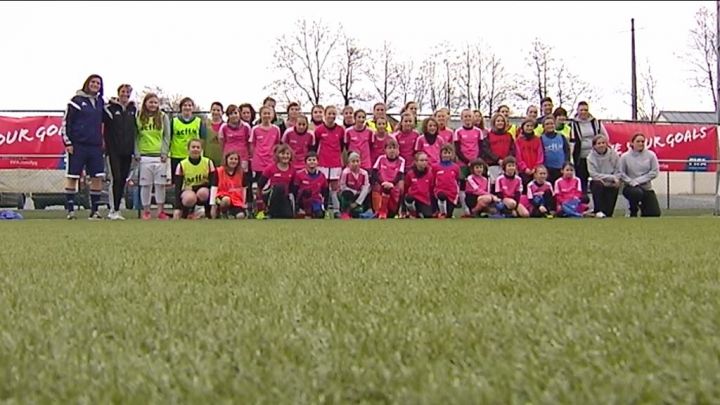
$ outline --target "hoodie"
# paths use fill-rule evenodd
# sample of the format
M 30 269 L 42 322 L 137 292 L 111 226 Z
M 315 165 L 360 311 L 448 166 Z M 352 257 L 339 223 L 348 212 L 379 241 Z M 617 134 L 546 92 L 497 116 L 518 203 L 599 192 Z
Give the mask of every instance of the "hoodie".
M 572 142 L 575 144 L 573 152 L 573 160 L 577 162 L 588 157 L 592 149 L 592 139 L 597 135 L 602 134 L 608 137 L 600 122 L 591 115 L 589 115 L 588 119 L 583 120 L 576 116 L 572 124 Z
M 652 190 L 652 185 L 651 181 L 657 177 L 659 173 L 659 166 L 657 158 L 654 152 L 644 149 L 643 151 L 637 152 L 633 150 L 629 151 L 622 155 L 619 162 L 620 177 L 622 181 L 630 186 L 639 186 L 645 190 Z
M 97 95 L 91 95 L 79 89 L 76 94 L 70 101 L 67 106 L 61 130 L 63 141 L 65 146 L 76 146 L 81 145 L 102 147 L 103 139 L 102 129 L 104 109 L 104 102 L 102 98 Z
M 588 156 L 587 160 L 588 168 L 590 176 L 593 180 L 597 180 L 607 184 L 620 179 L 619 162 L 619 157 L 616 151 L 612 148 L 608 148 L 604 154 L 600 154 L 593 149 Z
M 116 98 L 112 98 L 105 106 L 103 120 L 104 127 L 103 136 L 104 134 L 105 149 L 109 155 L 124 156 L 130 156 L 134 154 L 134 146 L 138 132 L 136 116 L 137 110 L 135 103 L 130 101 L 127 106 L 123 106 Z

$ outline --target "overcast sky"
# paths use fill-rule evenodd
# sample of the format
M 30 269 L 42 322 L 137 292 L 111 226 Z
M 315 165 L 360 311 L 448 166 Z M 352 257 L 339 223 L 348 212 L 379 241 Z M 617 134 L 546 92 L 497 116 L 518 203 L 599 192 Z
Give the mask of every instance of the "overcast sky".
M 647 59 L 651 64 L 658 83 L 658 103 L 660 108 L 670 110 L 712 110 L 712 101 L 708 94 L 690 88 L 688 84 L 688 65 L 676 56 L 685 51 L 696 11 L 703 5 L 714 10 L 714 2 L 432 2 L 337 2 L 138 2 L 0 3 L 2 26 L 0 49 L 3 54 L 0 76 L 0 109 L 62 109 L 90 72 L 102 74 L 109 94 L 121 83 L 128 82 L 137 90 L 146 85 L 159 85 L 169 92 L 191 96 L 205 108 L 214 100 L 226 103 L 250 102 L 257 105 L 268 92 L 262 88 L 276 77 L 272 71 L 275 37 L 292 29 L 297 18 L 321 18 L 329 24 L 343 24 L 345 31 L 366 47 L 381 49 L 383 40 L 391 40 L 397 50 L 396 57 L 421 60 L 433 44 L 445 40 L 458 44 L 479 40 L 492 45 L 513 77 L 529 72 L 525 66 L 530 44 L 536 36 L 555 48 L 570 69 L 595 86 L 599 95 L 591 108 L 601 117 L 629 118 L 630 112 L 628 91 L 630 79 L 630 18 L 635 17 L 639 71 L 643 71 Z

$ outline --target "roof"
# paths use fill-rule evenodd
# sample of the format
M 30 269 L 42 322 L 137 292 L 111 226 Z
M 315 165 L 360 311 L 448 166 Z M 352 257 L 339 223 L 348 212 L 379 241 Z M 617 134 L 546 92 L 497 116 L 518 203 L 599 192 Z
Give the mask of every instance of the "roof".
M 678 111 L 661 111 L 658 115 L 658 121 L 664 121 L 666 122 L 695 124 L 708 123 L 717 123 L 717 117 L 716 112 Z

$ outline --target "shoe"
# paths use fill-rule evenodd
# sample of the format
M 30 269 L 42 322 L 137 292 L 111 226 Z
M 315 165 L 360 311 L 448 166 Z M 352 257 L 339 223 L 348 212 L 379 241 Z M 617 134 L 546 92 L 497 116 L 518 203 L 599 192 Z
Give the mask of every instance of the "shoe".
M 66 219 L 67 218 L 69 220 L 73 220 L 77 219 L 74 211 L 70 211 L 67 215 Z
M 194 216 L 195 218 L 200 219 L 205 218 L 205 211 L 204 207 L 196 207 L 194 211 Z
M 346 212 L 344 212 L 340 215 L 340 219 L 345 220 L 350 220 L 351 218 L 350 214 Z
M 157 217 L 158 220 L 166 220 L 170 219 L 170 216 L 168 215 L 163 211 L 164 212 L 160 212 Z
M 234 218 L 239 219 L 243 219 L 245 218 L 245 214 L 244 212 L 240 212 L 234 216 L 236 217 Z
M 387 213 L 383 212 L 379 212 L 378 215 L 378 219 L 387 219 Z
M 98 221 L 103 219 L 101 215 L 97 212 L 91 214 L 88 219 L 92 221 Z
M 595 214 L 595 217 L 598 218 L 606 218 L 606 216 L 603 212 L 599 212 Z
M 151 218 L 151 213 L 148 211 L 144 211 L 142 214 L 141 219 L 144 220 L 150 220 Z
M 123 221 L 126 219 L 118 212 L 113 211 L 108 214 L 108 219 L 111 220 L 118 220 Z
M 266 217 L 265 213 L 262 211 L 261 211 L 256 214 L 255 219 L 262 220 L 264 220 Z
M 437 217 L 439 219 L 445 219 L 447 218 L 446 214 L 439 213 Z

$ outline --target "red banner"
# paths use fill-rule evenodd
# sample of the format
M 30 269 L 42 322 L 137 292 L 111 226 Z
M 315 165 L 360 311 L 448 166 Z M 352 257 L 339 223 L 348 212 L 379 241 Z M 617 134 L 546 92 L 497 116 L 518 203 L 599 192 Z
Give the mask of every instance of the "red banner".
M 711 160 L 717 160 L 718 154 L 718 135 L 717 126 L 710 124 L 667 124 L 635 123 L 620 123 L 604 122 L 603 125 L 608 135 L 610 144 L 617 152 L 621 154 L 630 149 L 631 139 L 634 134 L 641 133 L 645 135 L 646 141 L 646 147 L 655 152 L 659 160 L 688 160 L 688 163 L 665 163 L 661 161 L 659 165 L 661 171 L 683 171 L 716 172 L 716 164 L 707 162 Z
M 0 116 L 0 169 L 65 169 L 65 157 L 33 157 L 33 155 L 63 155 L 65 151 L 60 130 L 62 123 L 62 117 L 54 116 L 43 116 L 19 118 Z M 10 157 L 3 155 L 15 155 Z

